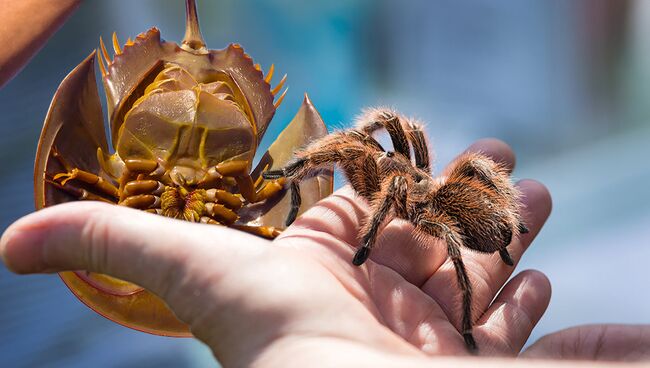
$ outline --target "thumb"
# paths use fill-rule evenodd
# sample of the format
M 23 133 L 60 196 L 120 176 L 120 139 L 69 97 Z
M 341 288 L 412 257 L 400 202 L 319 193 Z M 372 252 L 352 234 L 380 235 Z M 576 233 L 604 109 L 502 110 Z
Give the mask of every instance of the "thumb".
M 572 327 L 546 335 L 535 342 L 522 353 L 521 357 L 533 359 L 560 359 L 620 362 L 637 362 L 650 360 L 650 325 L 597 324 L 594 325 L 585 325 Z
M 179 278 L 187 269 L 209 264 L 212 276 L 219 272 L 224 273 L 253 253 L 259 253 L 267 241 L 251 235 L 220 226 L 209 226 L 174 220 L 123 207 L 95 202 L 72 202 L 44 209 L 19 219 L 7 229 L 0 240 L 0 255 L 8 268 L 17 273 L 38 273 L 71 270 L 84 270 L 111 275 L 138 284 L 164 298 L 173 282 L 172 277 Z

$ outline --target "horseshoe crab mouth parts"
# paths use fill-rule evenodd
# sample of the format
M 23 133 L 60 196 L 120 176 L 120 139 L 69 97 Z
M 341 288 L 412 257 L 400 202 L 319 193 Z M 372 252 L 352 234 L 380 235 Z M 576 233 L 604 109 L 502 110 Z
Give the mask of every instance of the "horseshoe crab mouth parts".
M 206 206 L 205 204 L 206 194 L 205 190 L 200 189 L 189 191 L 183 187 L 167 187 L 161 197 L 161 214 L 167 217 L 194 222 L 199 222 L 202 216 L 206 215 Z
M 180 165 L 176 164 L 169 172 L 169 176 L 173 185 L 179 187 L 193 186 L 199 183 L 203 176 L 202 170 L 192 167 Z

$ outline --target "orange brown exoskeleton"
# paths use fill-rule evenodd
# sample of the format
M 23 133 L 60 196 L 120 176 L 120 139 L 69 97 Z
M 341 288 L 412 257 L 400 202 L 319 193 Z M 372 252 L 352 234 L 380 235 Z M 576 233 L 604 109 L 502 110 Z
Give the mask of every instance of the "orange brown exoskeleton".
M 186 0 L 187 18 L 186 34 L 181 44 L 161 40 L 159 29 L 153 28 L 121 46 L 114 33 L 112 42 L 115 54 L 112 60 L 101 38 L 99 52 L 93 52 L 64 79 L 53 98 L 40 138 L 35 165 L 35 200 L 37 209 L 60 203 L 83 199 L 96 200 L 122 205 L 188 221 L 225 225 L 270 238 L 276 237 L 284 227 L 284 220 L 291 208 L 289 198 L 283 194 L 283 179 L 266 181 L 259 175 L 263 170 L 281 167 L 290 159 L 294 150 L 327 133 L 324 123 L 306 95 L 299 112 L 267 151 L 254 170 L 252 164 L 258 145 L 286 92 L 281 93 L 286 76 L 273 88 L 270 83 L 274 73 L 273 65 L 265 75 L 240 46 L 233 44 L 222 50 L 208 50 L 199 31 L 195 0 Z M 189 335 L 187 327 L 177 320 L 157 297 L 136 285 L 103 275 L 84 272 L 64 272 L 61 276 L 74 293 L 85 303 L 102 315 L 127 326 L 152 333 L 177 336 Z M 302 211 L 332 192 L 332 172 L 323 172 L 302 184 Z M 108 146 L 99 95 L 95 80 L 95 59 L 99 62 L 106 95 L 112 147 Z

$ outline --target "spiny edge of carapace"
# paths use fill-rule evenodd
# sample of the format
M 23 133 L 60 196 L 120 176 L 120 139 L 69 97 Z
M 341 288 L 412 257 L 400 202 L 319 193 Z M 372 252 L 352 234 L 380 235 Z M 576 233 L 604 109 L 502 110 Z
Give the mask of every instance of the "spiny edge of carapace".
M 275 113 L 287 94 L 288 87 L 278 96 L 286 82 L 286 73 L 275 87 L 271 86 L 270 82 L 273 76 L 275 68 L 273 64 L 265 76 L 258 64 L 254 64 L 251 56 L 246 53 L 241 45 L 233 43 L 223 49 L 217 50 L 210 50 L 205 54 L 193 54 L 197 57 L 207 57 L 210 64 L 215 66 L 214 70 L 220 70 L 229 75 L 236 84 L 238 78 L 256 80 L 261 88 L 255 88 L 260 98 L 264 99 L 273 108 L 253 111 L 250 96 L 241 88 L 242 95 L 245 99 L 254 121 L 255 129 L 259 142 L 266 131 Z M 112 60 L 102 38 L 100 36 L 100 46 L 97 50 L 99 58 L 99 66 L 106 87 L 112 84 L 112 76 L 115 72 L 115 68 L 120 68 L 129 63 L 129 58 L 137 58 L 133 53 L 139 47 L 152 47 L 156 50 L 154 59 L 165 62 L 176 63 L 174 53 L 188 52 L 175 43 L 162 40 L 158 28 L 152 27 L 151 29 L 138 35 L 133 41 L 129 39 L 121 49 L 117 35 L 113 32 L 113 45 L 115 53 Z M 116 108 L 121 105 L 120 101 L 130 94 L 122 96 L 111 91 L 109 100 L 117 102 Z M 233 58 L 225 67 L 216 63 L 215 59 L 224 58 Z M 131 87 L 136 89 L 139 83 Z M 122 106 L 115 110 L 123 110 Z M 235 75 L 241 75 L 236 79 Z
M 283 93 L 276 100 L 275 97 L 285 84 L 287 77 L 286 72 L 275 87 L 272 87 L 271 82 L 275 69 L 274 63 L 273 65 L 272 63 L 266 75 L 261 68 L 260 64 L 254 63 L 253 58 L 247 53 L 245 51 L 241 45 L 237 43 L 230 43 L 226 48 L 218 50 L 210 50 L 211 55 L 216 53 L 225 52 L 232 50 L 239 53 L 243 59 L 247 61 L 258 74 L 258 76 L 267 86 L 272 95 L 274 108 L 277 109 L 280 105 L 288 89 L 288 87 L 284 89 Z
M 129 50 L 153 37 L 158 38 L 159 43 L 165 42 L 160 39 L 160 30 L 156 27 L 151 27 L 150 29 L 137 35 L 133 41 L 129 36 L 122 49 L 115 31 L 112 35 L 112 40 L 114 55 L 112 59 L 106 47 L 102 37 L 99 38 L 100 44 L 97 52 L 99 59 L 99 64 L 103 79 L 106 78 L 111 74 L 110 71 L 111 66 L 115 63 L 117 59 L 125 58 Z
M 141 33 L 133 40 L 129 37 L 122 48 L 115 31 L 112 35 L 112 42 L 114 54 L 112 59 L 101 36 L 100 37 L 100 44 L 98 49 L 100 69 L 104 78 L 109 78 L 111 67 L 118 58 L 125 58 L 128 53 L 127 50 L 147 40 L 152 37 L 156 37 L 160 45 L 170 43 L 160 38 L 160 30 L 156 27 L 152 27 L 148 31 Z M 273 105 L 277 110 L 289 88 L 285 88 L 278 98 L 275 98 L 285 85 L 287 77 L 286 72 L 275 87 L 270 84 L 275 70 L 274 64 L 271 64 L 267 73 L 263 72 L 259 64 L 255 64 L 251 56 L 245 52 L 242 46 L 236 43 L 231 43 L 226 48 L 218 50 L 209 50 L 208 55 L 223 52 L 227 52 L 229 49 L 240 53 L 244 60 L 246 60 L 255 71 L 259 72 L 258 78 L 266 84 L 273 97 Z M 175 47 L 175 52 L 189 52 L 181 47 L 177 44 L 172 42 Z

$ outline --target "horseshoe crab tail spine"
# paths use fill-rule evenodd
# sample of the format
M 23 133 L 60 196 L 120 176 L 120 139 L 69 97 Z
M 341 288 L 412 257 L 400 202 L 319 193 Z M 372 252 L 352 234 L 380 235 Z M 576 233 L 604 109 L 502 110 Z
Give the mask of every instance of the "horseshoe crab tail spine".
M 181 47 L 187 51 L 200 53 L 207 52 L 206 45 L 202 36 L 199 26 L 198 16 L 196 8 L 196 0 L 186 0 L 186 32 Z

